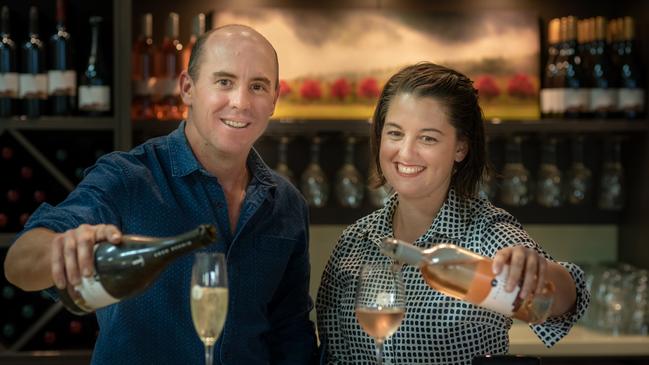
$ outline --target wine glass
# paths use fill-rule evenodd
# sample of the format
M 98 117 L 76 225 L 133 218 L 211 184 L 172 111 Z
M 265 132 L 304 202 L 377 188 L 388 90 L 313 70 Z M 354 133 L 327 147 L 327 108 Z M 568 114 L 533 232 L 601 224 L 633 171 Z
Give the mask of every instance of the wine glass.
M 562 174 L 557 165 L 557 142 L 556 138 L 550 138 L 542 144 L 541 164 L 538 171 L 536 195 L 536 200 L 539 205 L 546 207 L 557 207 L 561 206 L 563 202 L 562 185 Z
M 500 199 L 503 204 L 511 206 L 516 206 L 520 207 L 528 204 L 531 196 L 531 181 L 530 174 L 523 164 L 522 157 L 522 137 L 517 136 L 507 142 L 506 147 L 506 159 L 502 174 L 503 178 L 500 193 Z
M 592 172 L 584 163 L 584 136 L 576 136 L 572 142 L 572 163 L 567 175 L 566 188 L 566 198 L 568 202 L 573 205 L 582 205 L 590 200 L 592 180 Z
M 600 190 L 598 202 L 599 208 L 605 210 L 620 210 L 624 207 L 626 196 L 626 190 L 624 174 L 624 168 L 621 162 L 621 141 L 619 137 L 615 137 L 611 140 L 605 142 L 605 154 L 604 161 L 600 178 Z
M 329 183 L 327 178 L 319 163 L 320 149 L 320 145 L 321 141 L 319 137 L 314 137 L 310 149 L 310 162 L 306 169 L 301 176 L 301 189 L 308 204 L 310 206 L 321 208 L 325 206 L 329 197 Z
M 376 263 L 372 264 L 366 264 L 362 266 L 358 280 L 355 303 L 355 309 L 356 317 L 360 325 L 366 333 L 374 338 L 376 351 L 377 365 L 383 365 L 383 345 L 386 339 L 392 335 L 399 327 L 404 317 L 405 311 L 405 288 L 403 278 L 398 265 L 383 263 Z
M 199 252 L 195 254 L 194 264 L 192 269 L 191 290 L 190 296 L 191 300 L 191 310 L 194 326 L 201 340 L 205 346 L 205 365 L 213 365 L 213 348 L 222 330 L 226 318 L 228 303 L 228 296 L 226 266 L 225 258 L 222 253 Z
M 335 188 L 337 200 L 341 206 L 351 208 L 358 208 L 362 202 L 365 188 L 363 179 L 359 171 L 354 165 L 354 145 L 356 142 L 356 138 L 352 137 L 348 137 L 346 143 L 346 149 L 343 166 L 337 171 L 336 178 Z
M 294 185 L 295 185 L 295 181 L 293 172 L 290 169 L 287 162 L 287 154 L 288 150 L 289 138 L 283 135 L 280 139 L 278 147 L 278 161 L 275 170 L 278 174 L 282 175 Z

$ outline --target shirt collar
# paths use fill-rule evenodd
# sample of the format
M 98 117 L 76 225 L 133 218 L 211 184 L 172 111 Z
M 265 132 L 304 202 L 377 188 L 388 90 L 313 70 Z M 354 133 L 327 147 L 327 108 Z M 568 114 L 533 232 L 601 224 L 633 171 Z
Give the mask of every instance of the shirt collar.
M 463 234 L 471 221 L 471 214 L 470 201 L 466 200 L 460 199 L 453 189 L 450 189 L 447 198 L 436 216 L 427 230 L 415 243 L 424 245 L 431 241 L 434 236 L 445 238 L 453 242 L 458 242 L 462 240 Z M 382 208 L 374 212 L 368 220 L 366 225 L 361 233 L 374 243 L 379 245 L 383 239 L 394 236 L 392 222 L 394 213 L 398 204 L 398 194 L 394 193 L 388 200 Z
M 168 137 L 168 144 L 173 177 L 179 177 L 186 176 L 196 171 L 203 170 L 202 166 L 195 156 L 186 137 L 185 130 L 186 121 L 182 121 L 179 125 L 177 129 L 170 133 Z M 250 152 L 247 158 L 247 165 L 251 175 L 252 183 L 257 182 L 261 184 L 270 186 L 275 185 L 268 167 L 255 149 L 253 148 Z

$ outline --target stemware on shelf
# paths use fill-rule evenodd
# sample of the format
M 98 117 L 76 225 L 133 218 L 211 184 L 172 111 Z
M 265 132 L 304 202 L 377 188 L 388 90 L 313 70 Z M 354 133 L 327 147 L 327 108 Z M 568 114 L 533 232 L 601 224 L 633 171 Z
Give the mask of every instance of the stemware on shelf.
M 571 147 L 572 151 L 572 163 L 567 173 L 565 193 L 567 203 L 574 205 L 581 205 L 591 200 L 592 190 L 592 171 L 584 164 L 584 143 L 585 141 L 583 136 L 577 136 L 573 138 Z
M 344 163 L 338 171 L 336 175 L 335 190 L 337 201 L 341 206 L 349 208 L 358 208 L 361 204 L 363 200 L 365 187 L 364 181 L 362 176 L 354 164 L 354 146 L 356 142 L 356 137 L 347 137 L 346 141 Z
M 621 141 L 619 137 L 615 137 L 605 142 L 605 155 L 600 178 L 599 187 L 598 208 L 605 210 L 611 210 L 616 211 L 620 210 L 624 207 L 626 196 L 626 189 L 624 175 L 624 169 L 621 160 Z
M 507 141 L 506 147 L 505 162 L 502 173 L 503 178 L 499 196 L 502 203 L 506 205 L 518 207 L 526 206 L 529 202 L 531 195 L 531 188 L 530 173 L 523 164 L 522 153 L 522 137 L 516 136 Z
M 287 162 L 287 156 L 288 150 L 289 138 L 285 136 L 280 138 L 278 146 L 278 161 L 275 170 L 276 172 L 284 177 L 288 180 L 295 186 L 295 180 L 293 172 L 290 169 Z
M 536 201 L 540 206 L 547 207 L 557 207 L 561 206 L 563 202 L 562 185 L 562 175 L 557 165 L 557 142 L 556 138 L 549 138 L 542 143 L 541 150 L 541 164 L 538 171 L 536 188 Z
M 310 150 L 310 163 L 302 174 L 300 188 L 309 206 L 320 208 L 324 207 L 327 203 L 329 196 L 329 183 L 327 178 L 319 163 L 321 139 L 317 136 L 312 139 Z

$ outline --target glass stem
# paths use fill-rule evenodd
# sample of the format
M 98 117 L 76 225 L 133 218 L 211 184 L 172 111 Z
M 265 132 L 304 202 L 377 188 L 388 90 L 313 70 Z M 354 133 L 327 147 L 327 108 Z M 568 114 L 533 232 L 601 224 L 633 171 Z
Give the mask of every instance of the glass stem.
M 377 365 L 383 365 L 383 351 L 384 339 L 382 338 L 375 338 L 376 357 L 377 361 Z
M 205 365 L 213 365 L 213 345 L 205 345 Z

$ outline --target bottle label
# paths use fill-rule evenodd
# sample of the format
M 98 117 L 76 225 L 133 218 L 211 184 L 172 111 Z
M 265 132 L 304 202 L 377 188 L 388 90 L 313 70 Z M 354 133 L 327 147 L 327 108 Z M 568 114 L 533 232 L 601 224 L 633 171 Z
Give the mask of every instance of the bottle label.
M 179 89 L 178 78 L 159 78 L 157 85 L 157 94 L 163 96 L 177 96 L 180 94 Z
M 591 111 L 595 111 L 608 110 L 612 111 L 617 103 L 617 89 L 613 89 L 593 88 L 590 92 L 590 105 Z
M 554 112 L 561 114 L 566 110 L 566 106 L 565 104 L 566 100 L 566 96 L 565 96 L 567 89 L 563 88 L 556 88 L 554 94 L 553 93 L 553 98 L 552 105 L 553 103 Z
M 93 277 L 82 277 L 82 281 L 80 285 L 75 286 L 75 290 L 79 292 L 88 307 L 95 309 L 110 305 L 119 301 L 119 300 L 111 296 L 104 288 L 98 279 L 99 279 L 98 275 L 94 275 Z
M 19 97 L 25 99 L 47 99 L 47 85 L 48 79 L 46 74 L 19 74 Z
M 18 77 L 18 73 L 0 73 L 0 97 L 7 97 L 16 98 L 18 95 L 18 84 L 19 86 Z
M 94 85 L 88 86 L 84 85 L 79 87 L 79 109 L 89 111 L 100 111 L 102 112 L 110 110 L 110 87 L 103 85 Z
M 76 71 L 72 70 L 49 70 L 48 73 L 48 95 L 65 95 L 72 96 L 76 95 Z
M 564 102 L 566 111 L 588 111 L 589 94 L 587 89 L 575 89 L 569 88 L 564 90 Z
M 645 93 L 644 89 L 640 89 L 620 88 L 619 91 L 619 96 L 618 100 L 619 104 L 619 109 L 626 110 L 631 110 L 644 111 L 644 105 Z
M 509 266 L 505 265 L 500 274 L 495 276 L 492 272 L 492 262 L 489 260 L 485 260 L 476 267 L 476 273 L 469 289 L 468 293 L 474 293 L 483 292 L 484 294 L 479 296 L 485 298 L 480 301 L 474 303 L 480 306 L 511 317 L 514 314 L 517 304 L 521 301 L 517 300 L 520 287 L 516 286 L 512 292 L 505 291 L 506 281 L 509 271 Z
M 554 93 L 554 89 L 545 88 L 540 90 L 540 102 L 541 112 L 544 114 L 550 114 L 554 111 L 551 102 L 552 104 L 552 94 Z

